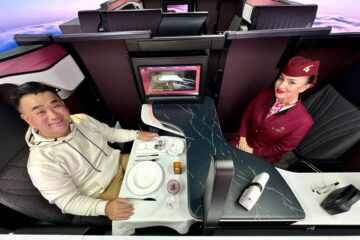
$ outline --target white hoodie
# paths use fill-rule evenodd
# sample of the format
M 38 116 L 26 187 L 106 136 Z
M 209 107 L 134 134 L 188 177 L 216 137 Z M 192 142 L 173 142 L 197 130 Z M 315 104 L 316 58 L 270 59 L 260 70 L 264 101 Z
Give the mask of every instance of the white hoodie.
M 66 137 L 55 139 L 48 139 L 44 138 L 37 133 L 35 129 L 29 128 L 26 134 L 26 140 L 30 148 L 30 153 L 27 166 L 29 174 L 34 185 L 49 202 L 55 204 L 65 213 L 84 216 L 92 216 L 105 215 L 105 208 L 107 201 L 96 199 L 106 188 L 117 172 L 119 167 L 119 163 L 120 151 L 112 148 L 108 146 L 107 142 L 123 142 L 135 140 L 137 131 L 111 128 L 89 116 L 84 114 L 77 114 L 70 116 L 72 121 L 70 122 L 71 133 Z

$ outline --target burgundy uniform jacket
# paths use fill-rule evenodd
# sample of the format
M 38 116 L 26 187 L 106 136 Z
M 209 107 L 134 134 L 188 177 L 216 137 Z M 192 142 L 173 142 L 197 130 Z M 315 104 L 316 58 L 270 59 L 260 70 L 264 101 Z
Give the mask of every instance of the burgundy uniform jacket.
M 313 123 L 313 120 L 311 116 L 300 101 L 294 106 L 271 116 L 265 119 L 268 112 L 272 105 L 275 101 L 274 90 L 268 89 L 261 92 L 250 104 L 244 112 L 239 130 L 237 136 L 230 141 L 233 146 L 237 145 L 240 137 L 246 137 L 248 143 L 254 150 L 254 154 L 266 160 L 271 163 L 275 163 L 280 160 L 283 154 L 296 148 L 305 135 L 310 129 Z

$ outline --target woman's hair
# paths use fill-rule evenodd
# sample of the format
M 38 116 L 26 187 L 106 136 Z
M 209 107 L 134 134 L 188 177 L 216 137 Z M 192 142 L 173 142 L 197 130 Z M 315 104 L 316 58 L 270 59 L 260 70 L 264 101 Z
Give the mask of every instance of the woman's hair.
M 9 98 L 11 104 L 19 111 L 19 106 L 21 98 L 26 95 L 30 94 L 34 94 L 36 95 L 40 93 L 47 92 L 51 92 L 57 95 L 58 96 L 56 89 L 38 82 L 29 82 L 22 84 L 17 87 L 10 93 Z
M 309 77 L 308 75 L 307 84 L 312 84 L 313 83 L 315 79 L 315 75 L 310 75 Z

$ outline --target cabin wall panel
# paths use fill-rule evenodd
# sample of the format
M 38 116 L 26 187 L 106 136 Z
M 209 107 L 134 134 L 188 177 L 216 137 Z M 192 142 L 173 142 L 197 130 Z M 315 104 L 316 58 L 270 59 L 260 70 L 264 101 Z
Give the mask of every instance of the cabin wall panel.
M 125 41 L 113 40 L 111 41 L 89 41 L 73 42 L 72 44 L 79 55 L 90 74 L 101 94 L 108 107 L 112 112 L 116 113 L 119 118 L 121 126 L 124 128 L 138 129 L 138 124 L 140 120 L 141 102 L 138 96 L 135 82 L 129 60 Z
M 278 63 L 280 59 L 291 39 L 286 37 L 282 38 L 243 39 L 232 40 L 228 53 L 223 76 L 217 109 L 221 126 L 224 134 L 237 132 L 239 126 L 242 114 L 244 110 L 250 102 L 262 89 L 271 87 L 279 72 Z
M 335 88 L 345 97 L 351 102 L 360 108 L 360 93 L 359 95 L 360 89 L 360 50 L 356 50 L 355 53 L 354 57 L 354 61 L 352 61 L 350 66 L 343 72 L 342 72 L 340 76 L 336 77 L 334 83 Z
M 358 172 L 360 172 L 360 142 L 359 142 L 356 144 L 350 149 L 346 152 L 340 157 L 340 161 L 341 161 L 344 167 L 347 171 Z
M 161 0 L 143 0 L 143 5 L 145 9 L 162 9 L 163 7 L 163 1 Z
M 348 47 L 343 47 L 341 48 L 313 48 L 303 49 L 298 52 L 298 56 L 299 55 L 313 59 L 319 60 L 320 62 L 318 81 L 322 86 L 322 81 L 326 81 L 330 79 L 336 80 L 336 77 L 342 74 L 347 67 L 354 61 L 354 56 L 360 52 L 354 48 Z
M 225 1 L 221 1 L 221 5 L 219 10 L 218 25 L 217 31 L 223 32 L 224 31 L 228 30 L 231 22 L 235 15 L 239 7 L 239 4 L 244 4 L 245 1 L 243 0 L 223 0 Z

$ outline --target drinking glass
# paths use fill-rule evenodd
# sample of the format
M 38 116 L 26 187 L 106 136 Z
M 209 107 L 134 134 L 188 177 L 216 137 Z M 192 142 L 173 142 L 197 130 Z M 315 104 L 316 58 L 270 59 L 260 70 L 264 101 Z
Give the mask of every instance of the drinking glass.
M 180 190 L 180 184 L 177 180 L 173 179 L 171 179 L 167 184 L 167 188 L 168 194 L 165 195 L 165 201 L 167 208 L 172 209 L 177 208 L 178 203 L 178 196 L 176 196 L 177 194 Z

